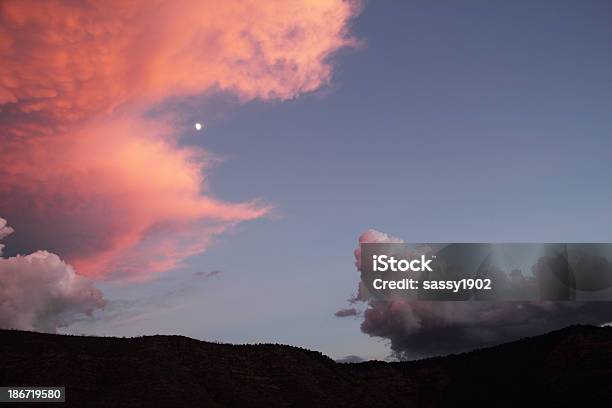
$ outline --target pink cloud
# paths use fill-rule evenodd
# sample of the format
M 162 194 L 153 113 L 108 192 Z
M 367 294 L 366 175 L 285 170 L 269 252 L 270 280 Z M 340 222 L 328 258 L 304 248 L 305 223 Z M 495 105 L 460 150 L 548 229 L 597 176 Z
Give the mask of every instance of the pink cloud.
M 219 91 L 231 92 L 244 101 L 252 99 L 289 99 L 327 84 L 331 77 L 330 55 L 340 48 L 357 44 L 348 33 L 349 20 L 359 11 L 356 2 L 334 1 L 176 1 L 41 2 L 8 0 L 0 4 L 0 108 L 5 118 L 0 124 L 3 166 L 0 170 L 0 211 L 19 231 L 13 240 L 23 249 L 45 248 L 60 254 L 82 274 L 95 277 L 122 276 L 132 279 L 145 279 L 149 274 L 175 268 L 186 258 L 205 249 L 213 238 L 240 222 L 265 216 L 270 208 L 255 201 L 233 204 L 216 199 L 205 183 L 212 157 L 201 149 L 177 144 L 175 129 L 164 120 L 148 117 L 143 113 L 164 100 Z
M 61 253 L 84 275 L 100 277 L 112 273 L 144 274 L 170 269 L 183 259 L 204 249 L 214 235 L 223 232 L 238 222 L 257 218 L 265 215 L 269 208 L 253 202 L 237 204 L 225 203 L 210 197 L 203 174 L 209 162 L 206 153 L 193 148 L 181 148 L 162 136 L 165 129 L 159 129 L 159 124 L 131 118 L 114 117 L 80 127 L 77 133 L 68 132 L 54 137 L 52 142 L 37 138 L 26 141 L 3 157 L 4 166 L 0 173 L 3 210 L 27 228 L 27 235 L 38 237 L 38 247 L 50 248 Z
M 121 0 L 68 2 L 52 0 L 44 3 L 26 0 L 10 1 L 1 3 L 0 24 L 0 103 L 6 110 L 27 113 L 41 112 L 64 121 L 88 118 L 92 115 L 109 112 L 125 102 L 149 104 L 171 96 L 195 95 L 215 89 L 231 91 L 244 99 L 292 98 L 304 92 L 312 91 L 329 82 L 332 70 L 328 57 L 341 47 L 356 44 L 348 34 L 348 22 L 358 11 L 357 3 L 337 0 L 317 1 L 199 1 L 193 0 L 157 1 L 143 0 L 127 2 Z

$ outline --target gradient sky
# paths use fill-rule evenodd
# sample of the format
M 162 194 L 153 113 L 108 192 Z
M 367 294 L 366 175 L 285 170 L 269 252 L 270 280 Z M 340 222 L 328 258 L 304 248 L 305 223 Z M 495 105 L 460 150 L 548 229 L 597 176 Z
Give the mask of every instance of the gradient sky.
M 227 342 L 282 342 L 318 350 L 335 358 L 351 354 L 380 359 L 389 353 L 385 342 L 360 333 L 358 318 L 339 319 L 333 315 L 354 293 L 359 277 L 352 261 L 360 233 L 372 227 L 414 242 L 496 241 L 607 242 L 612 240 L 610 177 L 612 170 L 612 3 L 605 1 L 551 1 L 535 2 L 479 1 L 370 1 L 350 26 L 350 33 L 362 42 L 361 46 L 336 53 L 332 58 L 333 76 L 330 84 L 288 100 L 242 102 L 227 93 L 195 95 L 185 99 L 168 101 L 148 113 L 153 117 L 174 111 L 183 129 L 182 146 L 199 146 L 221 158 L 208 173 L 208 184 L 217 199 L 238 203 L 258 199 L 274 208 L 268 216 L 242 223 L 216 238 L 205 251 L 188 259 L 186 266 L 161 275 L 159 279 L 138 284 L 110 281 L 97 283 L 110 303 L 106 315 L 77 322 L 62 331 L 115 335 L 171 333 Z M 205 123 L 202 131 L 189 130 L 194 122 Z

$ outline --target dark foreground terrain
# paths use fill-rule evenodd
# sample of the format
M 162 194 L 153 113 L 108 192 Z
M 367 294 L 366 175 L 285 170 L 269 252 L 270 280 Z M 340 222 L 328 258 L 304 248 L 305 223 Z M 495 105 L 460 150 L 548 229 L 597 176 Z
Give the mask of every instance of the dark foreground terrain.
M 66 404 L 55 403 L 49 406 L 92 407 L 236 407 L 283 407 L 287 406 L 328 407 L 461 406 L 530 406 L 537 403 L 546 406 L 612 406 L 612 328 L 574 326 L 541 336 L 468 353 L 413 362 L 391 363 L 375 362 L 340 364 L 318 353 L 294 347 L 275 345 L 230 345 L 209 343 L 178 336 L 157 336 L 127 339 L 55 335 L 16 331 L 0 331 L 0 386 L 39 385 L 66 386 Z

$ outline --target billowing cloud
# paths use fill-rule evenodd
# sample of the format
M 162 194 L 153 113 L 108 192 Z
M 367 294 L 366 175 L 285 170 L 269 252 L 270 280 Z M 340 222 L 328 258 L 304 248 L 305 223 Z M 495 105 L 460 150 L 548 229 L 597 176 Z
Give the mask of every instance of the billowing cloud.
M 150 122 L 127 117 L 91 123 L 77 131 L 55 136 L 50 144 L 46 139 L 34 138 L 23 142 L 3 158 L 0 189 L 2 208 L 8 213 L 24 239 L 16 242 L 20 249 L 30 251 L 36 248 L 47 248 L 67 258 L 81 274 L 98 277 L 110 273 L 125 273 L 136 279 L 141 274 L 170 269 L 186 257 L 202 250 L 213 235 L 224 231 L 236 222 L 257 218 L 266 213 L 266 207 L 254 203 L 234 204 L 219 202 L 208 195 L 203 174 L 208 162 L 206 154 L 193 148 L 180 148 L 159 134 L 165 129 L 154 128 Z
M 37 113 L 66 122 L 106 113 L 127 102 L 154 103 L 170 96 L 194 95 L 216 89 L 232 91 L 244 99 L 292 98 L 301 93 L 314 90 L 330 80 L 331 68 L 328 58 L 337 49 L 355 43 L 347 34 L 347 21 L 358 11 L 355 2 L 337 0 L 317 1 L 244 1 L 180 0 L 172 1 L 152 0 L 120 1 L 47 1 L 10 0 L 2 2 L 0 12 L 0 101 L 6 112 Z
M 97 309 L 103 307 L 105 302 L 101 293 L 88 279 L 76 274 L 73 268 L 54 254 L 46 251 L 37 251 L 29 255 L 4 258 L 0 256 L 0 328 L 9 328 L 53 332 L 59 327 L 69 324 L 80 315 L 89 315 Z M 0 217 L 0 239 L 12 232 L 6 225 L 6 221 Z
M 205 177 L 213 160 L 205 151 L 189 146 L 180 146 L 172 120 L 150 112 L 162 102 L 193 95 L 228 92 L 238 96 L 240 100 L 292 98 L 328 83 L 332 72 L 329 56 L 340 48 L 356 44 L 348 34 L 348 21 L 359 11 L 356 3 L 337 0 L 319 1 L 133 1 L 46 1 L 8 1 L 0 3 L 0 140 L 2 144 L 0 176 L 0 210 L 19 231 L 12 237 L 11 246 L 22 252 L 44 248 L 60 254 L 82 274 L 95 277 L 122 276 L 137 279 L 146 278 L 150 273 L 174 268 L 186 258 L 205 249 L 212 238 L 239 222 L 264 216 L 270 207 L 254 202 L 234 204 L 217 200 L 208 188 Z
M 391 349 L 396 357 L 406 359 L 460 352 L 501 343 L 527 336 L 540 334 L 573 324 L 602 324 L 610 321 L 612 317 L 612 302 L 498 302 L 476 301 L 414 301 L 403 299 L 380 300 L 370 297 L 366 291 L 359 290 L 352 303 L 366 305 L 360 330 L 368 335 L 389 340 Z M 403 242 L 401 240 L 370 229 L 360 237 L 359 242 L 376 243 Z M 359 251 L 355 250 L 356 260 L 359 260 Z

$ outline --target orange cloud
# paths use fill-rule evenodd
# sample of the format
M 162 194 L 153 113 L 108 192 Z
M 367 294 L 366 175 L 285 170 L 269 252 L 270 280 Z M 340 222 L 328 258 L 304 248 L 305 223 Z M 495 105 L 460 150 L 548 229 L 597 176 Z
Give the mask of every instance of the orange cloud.
M 42 112 L 63 120 L 74 120 L 109 111 L 126 102 L 152 103 L 167 97 L 199 94 L 215 88 L 234 92 L 244 99 L 259 98 L 292 98 L 303 92 L 312 91 L 329 81 L 331 73 L 328 56 L 338 49 L 355 43 L 347 34 L 347 22 L 356 13 L 355 3 L 335 0 L 321 1 L 206 1 L 184 0 L 166 1 L 144 0 L 127 2 L 120 0 L 78 2 L 10 0 L 0 4 L 0 102 L 6 110 L 24 113 Z
M 0 136 L 2 164 L 0 171 L 0 215 L 9 219 L 19 232 L 13 239 L 23 250 L 49 249 L 67 259 L 82 274 L 98 277 L 120 274 L 136 279 L 145 278 L 149 273 L 173 268 L 192 255 L 205 249 L 211 238 L 239 222 L 264 216 L 270 208 L 254 202 L 234 204 L 214 199 L 204 180 L 212 159 L 203 149 L 178 146 L 173 128 L 160 119 L 145 117 L 144 112 L 164 100 L 219 91 L 230 92 L 242 99 L 287 99 L 329 83 L 332 69 L 328 57 L 339 48 L 356 44 L 348 34 L 347 24 L 358 10 L 355 3 L 336 0 L 304 1 L 102 1 L 5 1 L 0 4 Z
M 238 222 L 263 216 L 268 209 L 255 203 L 233 204 L 218 201 L 208 196 L 203 173 L 210 161 L 205 153 L 194 148 L 180 148 L 163 136 L 166 129 L 159 129 L 159 124 L 128 117 L 115 117 L 80 127 L 76 133 L 70 132 L 54 137 L 51 144 L 47 139 L 32 138 L 3 157 L 3 168 L 0 172 L 3 211 L 15 219 L 15 225 L 31 224 L 32 220 L 38 220 L 37 231 L 29 230 L 27 235 L 35 235 L 40 241 L 37 245 L 63 254 L 82 274 L 96 276 L 112 272 L 144 273 L 168 269 L 185 257 L 203 249 L 211 237 Z

